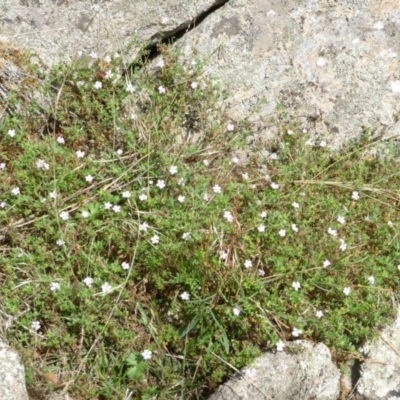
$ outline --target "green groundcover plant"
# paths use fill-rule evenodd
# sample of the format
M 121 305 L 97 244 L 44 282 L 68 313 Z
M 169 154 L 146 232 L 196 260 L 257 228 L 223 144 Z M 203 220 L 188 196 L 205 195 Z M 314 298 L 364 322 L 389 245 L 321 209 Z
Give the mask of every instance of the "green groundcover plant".
M 336 351 L 337 361 L 357 355 L 356 349 L 392 315 L 400 281 L 399 206 L 399 178 L 394 146 L 384 145 L 385 157 L 372 157 L 367 134 L 341 151 L 332 151 L 323 140 L 313 144 L 286 112 L 278 109 L 274 123 L 280 132 L 270 156 L 250 155 L 245 163 L 236 155 L 252 133 L 248 122 L 231 122 L 220 107 L 223 92 L 204 74 L 205 62 L 195 58 L 182 65 L 177 51 L 162 45 L 160 61 L 127 68 L 119 56 L 91 54 L 88 60 L 80 56 L 70 64 L 59 64 L 45 77 L 31 64 L 29 85 L 9 93 L 6 111 L 0 123 L 0 309 L 4 320 L 9 320 L 7 338 L 23 357 L 30 391 L 68 390 L 76 399 L 139 399 L 204 398 L 236 369 L 249 365 L 262 350 L 284 351 L 285 341 L 299 339 L 323 342 Z M 40 102 L 33 92 L 39 90 L 48 102 Z

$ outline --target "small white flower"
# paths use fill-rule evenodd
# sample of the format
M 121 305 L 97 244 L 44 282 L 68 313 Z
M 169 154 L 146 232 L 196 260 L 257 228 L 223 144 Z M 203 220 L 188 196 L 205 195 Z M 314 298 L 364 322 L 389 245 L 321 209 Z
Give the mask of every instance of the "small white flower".
M 327 231 L 329 235 L 336 237 L 337 235 L 337 230 L 335 230 L 330 227 L 329 227 Z
M 88 218 L 90 215 L 91 214 L 87 211 L 82 211 L 81 215 L 82 215 L 83 218 Z
M 151 239 L 151 243 L 154 245 L 158 244 L 159 242 L 159 237 L 158 235 L 154 235 Z
M 171 175 L 175 175 L 178 171 L 178 170 L 177 166 L 171 166 L 169 169 L 169 171 Z
M 295 291 L 298 291 L 301 287 L 301 286 L 300 282 L 296 281 L 294 281 L 293 283 L 292 281 L 292 286 Z
M 187 241 L 188 239 L 189 241 L 190 236 L 190 232 L 185 232 L 184 234 L 183 232 L 182 239 Z
M 217 194 L 222 192 L 222 190 L 220 186 L 219 185 L 215 185 L 213 188 L 214 193 L 215 193 Z
M 247 269 L 252 267 L 252 261 L 248 259 L 247 259 L 244 264 L 244 267 Z
M 144 350 L 141 354 L 144 360 L 150 360 L 152 357 L 152 351 L 148 350 Z
M 375 22 L 373 26 L 375 28 L 373 29 L 382 30 L 384 27 L 384 23 L 382 21 L 378 21 L 376 22 Z
M 294 327 L 292 332 L 292 336 L 297 337 L 298 337 L 302 334 L 302 330 L 300 330 L 295 327 Z
M 181 186 L 185 186 L 185 182 L 183 178 L 180 178 L 178 181 L 178 185 Z
M 249 379 L 252 379 L 256 377 L 257 373 L 256 369 L 252 368 L 245 368 L 244 373 L 245 377 Z
M 103 293 L 108 293 L 112 290 L 112 286 L 107 282 L 105 282 L 101 287 Z
M 114 206 L 109 202 L 108 202 L 104 204 L 104 208 L 107 210 L 109 210 Z
M 55 191 L 53 191 L 49 193 L 49 197 L 53 199 L 56 199 L 57 195 L 57 192 Z
M 307 129 L 304 128 L 302 131 L 302 133 L 305 133 L 303 134 L 307 133 Z
M 234 315 L 236 316 L 240 315 L 241 311 L 240 309 L 235 307 L 234 309 L 233 307 L 233 311 L 232 309 Z
M 139 195 L 139 199 L 140 201 L 144 201 L 148 199 L 148 196 L 144 193 L 143 193 Z
M 345 218 L 342 216 L 338 216 L 337 221 L 342 224 L 345 224 Z
M 98 54 L 96 52 L 92 51 L 89 55 L 92 59 L 97 59 L 98 58 Z
M 249 178 L 249 177 L 248 173 L 243 173 L 242 175 L 243 179 L 248 180 Z
M 225 211 L 224 214 L 224 218 L 229 222 L 233 222 L 233 218 L 234 220 L 232 213 L 229 211 Z
M 265 276 L 265 271 L 261 269 L 258 270 L 258 275 L 262 277 Z
M 233 124 L 232 123 L 228 123 L 230 124 L 227 124 L 226 129 L 229 131 L 233 131 L 235 128 Z
M 326 141 L 321 141 L 320 143 L 320 147 L 324 148 L 324 146 L 325 148 L 327 144 Z
M 159 86 L 158 88 L 158 92 L 161 94 L 165 94 L 166 93 L 166 89 L 162 86 Z
M 263 219 L 267 217 L 267 212 L 266 211 L 262 211 L 260 215 L 262 219 Z
M 359 192 L 357 191 L 353 191 L 352 194 L 351 198 L 354 200 L 357 200 L 355 201 L 359 200 L 360 196 L 359 198 Z
M 321 66 L 325 65 L 325 59 L 323 57 L 319 57 L 321 58 L 318 58 L 317 62 L 317 66 Z
M 343 251 L 345 251 L 347 249 L 347 245 L 343 239 L 339 239 L 341 244 L 339 248 Z
M 111 57 L 108 55 L 107 54 L 104 58 L 104 62 L 109 63 L 111 62 Z
M 139 228 L 139 231 L 147 231 L 149 226 L 148 223 L 144 222 L 145 223 L 139 224 L 138 230 Z
M 189 293 L 185 292 L 183 292 L 180 296 L 182 300 L 187 301 L 191 298 L 190 297 Z
M 69 213 L 66 211 L 64 211 L 60 213 L 60 218 L 65 221 L 69 219 Z
M 163 180 L 158 180 L 156 184 L 157 187 L 161 189 L 163 189 L 165 186 L 165 181 Z
M 59 144 L 65 144 L 65 140 L 62 136 L 58 136 L 57 139 L 56 139 Z
M 41 327 L 41 325 L 39 321 L 33 321 L 31 325 L 32 329 L 36 330 L 34 331 L 39 331 Z
M 19 187 L 16 187 L 12 189 L 11 192 L 14 196 L 15 194 L 15 196 L 20 194 L 20 190 Z
M 208 202 L 209 200 L 209 196 L 206 192 L 203 196 L 203 200 Z
M 126 91 L 132 93 L 134 93 L 136 91 L 136 87 L 130 83 L 129 83 L 126 88 Z
M 343 289 L 343 293 L 347 296 L 350 295 L 351 291 L 351 288 L 350 287 L 346 287 Z
M 94 179 L 92 175 L 87 175 L 86 177 L 85 175 L 85 180 L 89 183 L 91 183 L 93 180 Z
M 115 213 L 119 213 L 121 210 L 121 206 L 117 205 L 114 205 L 112 208 L 112 209 Z
M 198 83 L 196 82 L 192 82 L 191 84 L 191 88 L 194 89 L 196 89 L 198 87 Z
M 228 253 L 224 251 L 220 251 L 219 254 L 220 254 L 220 258 L 223 260 L 226 260 L 228 256 Z
M 76 151 L 76 156 L 79 158 L 83 158 L 85 156 L 85 152 L 80 150 Z
M 38 169 L 47 170 L 49 169 L 49 164 L 44 161 L 45 160 L 40 159 L 36 162 L 36 166 Z
M 292 135 L 293 133 L 293 131 L 292 130 L 288 130 L 287 133 L 288 135 Z
M 6 202 L 0 202 L 0 208 L 3 208 L 3 210 L 6 206 Z
M 6 163 L 2 162 L 4 163 L 0 163 L 0 170 L 2 170 L 6 168 Z
M 105 76 L 106 79 L 112 79 L 114 75 L 114 74 L 111 70 L 107 70 Z
M 374 275 L 373 277 L 372 275 L 368 277 L 368 280 L 371 285 L 374 285 L 375 281 Z
M 8 130 L 7 134 L 9 135 L 7 136 L 14 137 L 15 135 L 15 130 L 14 129 L 10 129 L 11 130 Z
M 400 93 L 400 80 L 396 80 L 398 81 L 391 82 L 391 88 L 392 92 L 396 93 Z
M 299 229 L 296 224 L 292 224 L 292 226 L 291 226 L 293 231 L 297 233 L 299 230 Z
M 56 282 L 52 282 L 54 283 L 51 283 L 50 288 L 51 291 L 54 292 L 58 291 L 60 288 L 60 283 Z
M 240 161 L 240 160 L 237 156 L 233 156 L 235 157 L 232 157 L 232 161 L 234 164 L 238 164 Z
M 129 191 L 126 191 L 122 192 L 122 197 L 125 198 L 129 198 L 131 197 L 131 193 Z
M 273 182 L 270 184 L 271 188 L 275 190 L 279 188 L 279 184 Z
M 182 203 L 185 201 L 185 196 L 180 195 L 179 197 L 178 195 L 178 200 L 181 204 Z
M 283 350 L 285 346 L 285 344 L 280 340 L 276 345 L 277 351 L 281 351 L 279 352 L 283 351 Z
M 292 205 L 295 209 L 298 209 L 299 207 L 299 203 L 295 202 L 293 202 Z
M 121 263 L 121 265 L 122 269 L 127 270 L 129 269 L 130 265 L 128 262 L 125 261 Z
M 117 152 L 118 155 L 122 155 L 123 154 L 123 150 L 122 149 L 118 149 Z
M 280 235 L 278 236 L 285 237 L 286 235 L 286 230 L 282 229 L 280 230 L 279 230 L 278 234 Z
M 56 242 L 57 246 L 62 247 L 65 243 L 65 241 L 61 239 L 58 239 Z
M 93 282 L 93 279 L 90 277 L 85 277 L 87 278 L 83 279 L 83 283 L 88 287 L 92 287 L 91 286 Z
M 130 119 L 131 118 L 133 120 L 137 120 L 138 118 L 137 114 L 135 113 L 131 113 Z
M 261 226 L 257 226 L 259 227 L 257 228 L 260 233 L 265 232 L 265 226 L 263 225 L 259 225 Z
M 393 227 L 393 222 L 392 221 L 388 221 L 388 225 L 389 227 Z
M 273 160 L 277 160 L 278 158 L 278 157 L 277 153 L 273 153 L 270 155 L 270 159 Z
M 95 89 L 99 89 L 102 88 L 102 82 L 98 81 L 96 81 L 94 85 L 93 85 Z
M 209 166 L 210 165 L 210 161 L 208 160 L 203 160 L 203 162 L 205 166 Z
M 323 267 L 326 268 L 330 266 L 331 264 L 331 263 L 327 258 L 324 262 L 323 260 Z
M 322 313 L 324 312 L 317 310 L 319 311 L 316 311 L 315 315 L 318 319 L 322 318 L 324 314 Z

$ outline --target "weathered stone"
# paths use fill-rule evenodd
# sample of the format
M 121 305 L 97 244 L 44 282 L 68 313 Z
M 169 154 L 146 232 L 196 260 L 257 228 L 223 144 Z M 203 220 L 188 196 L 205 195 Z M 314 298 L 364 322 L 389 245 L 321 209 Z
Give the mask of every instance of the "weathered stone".
M 227 99 L 232 119 L 250 118 L 260 130 L 259 139 L 269 138 L 275 134 L 275 129 L 266 128 L 268 118 L 273 115 L 278 104 L 283 105 L 294 116 L 300 117 L 296 120 L 318 140 L 323 139 L 336 148 L 346 140 L 358 136 L 365 128 L 373 128 L 380 134 L 392 135 L 399 132 L 400 94 L 399 56 L 400 52 L 400 0 L 374 0 L 298 0 L 294 1 L 266 0 L 231 0 L 183 37 L 179 43 L 187 56 L 197 52 L 200 56 L 209 57 L 207 72 L 221 79 L 222 87 L 229 88 L 231 96 Z M 250 114 L 260 100 L 267 100 L 261 107 L 259 116 Z
M 84 0 L 79 1 L 59 0 L 2 0 L 0 6 L 0 39 L 11 41 L 22 49 L 33 48 L 40 53 L 44 60 L 49 65 L 53 64 L 60 58 L 67 60 L 79 51 L 87 52 L 96 51 L 101 56 L 108 52 L 113 53 L 126 47 L 132 39 L 134 33 L 138 39 L 153 41 L 159 37 L 169 37 L 191 25 L 196 23 L 196 18 L 215 6 L 228 0 L 170 0 L 166 1 L 150 0 L 142 1 L 122 0 L 95 2 Z M 137 53 L 132 49 L 132 58 Z
M 357 385 L 357 399 L 370 400 L 391 400 L 400 399 L 400 307 L 399 309 L 396 321 L 385 329 L 380 332 L 378 340 L 366 344 L 361 350 L 366 360 L 361 367 L 361 377 Z
M 258 358 L 250 369 L 243 370 L 242 377 L 238 374 L 232 379 L 218 389 L 216 393 L 211 396 L 208 400 L 263 400 L 270 399 L 279 400 L 298 399 L 305 400 L 309 399 L 328 400 L 335 400 L 339 398 L 339 386 L 340 372 L 332 361 L 329 349 L 323 344 L 314 344 L 304 341 L 288 342 L 284 351 L 275 353 L 269 352 Z
M 0 339 L 0 399 L 9 400 L 28 400 L 28 396 L 25 385 L 25 374 L 23 365 L 21 363 L 19 356 L 6 344 Z

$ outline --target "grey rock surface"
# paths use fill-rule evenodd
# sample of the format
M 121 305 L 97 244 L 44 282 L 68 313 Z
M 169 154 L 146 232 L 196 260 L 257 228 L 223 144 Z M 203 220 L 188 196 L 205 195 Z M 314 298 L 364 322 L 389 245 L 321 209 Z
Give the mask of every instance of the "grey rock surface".
M 231 96 L 227 100 L 233 119 L 250 118 L 261 130 L 260 139 L 275 136 L 275 130 L 266 127 L 266 118 L 273 114 L 278 104 L 285 106 L 317 140 L 326 140 L 329 146 L 338 147 L 346 140 L 357 136 L 366 128 L 374 128 L 379 135 L 399 134 L 400 98 L 400 0 L 395 0 L 231 0 L 212 14 L 201 24 L 186 34 L 179 43 L 187 56 L 197 51 L 200 56 L 210 57 L 207 72 L 221 79 L 223 86 L 229 88 Z M 266 100 L 259 115 L 251 115 L 252 111 L 260 100 Z
M 129 0 L 97 1 L 79 0 L 1 0 L 0 5 L 0 39 L 10 41 L 22 49 L 35 49 L 49 66 L 61 58 L 68 60 L 78 51 L 88 53 L 92 51 L 99 52 L 100 56 L 108 52 L 116 52 L 128 45 L 134 33 L 141 40 L 154 40 L 161 31 L 163 36 L 168 37 L 192 24 L 196 24 L 196 18 L 226 0 L 170 0 L 166 1 L 150 0 L 133 1 Z M 136 50 L 132 49 L 132 58 Z
M 269 352 L 258 358 L 251 368 L 243 371 L 243 376 L 238 375 L 223 385 L 208 400 L 264 400 L 268 399 L 281 400 L 305 400 L 309 399 L 328 400 L 335 400 L 339 398 L 340 382 L 340 372 L 332 361 L 329 349 L 323 344 L 314 344 L 304 341 L 295 341 L 287 344 L 283 352 Z
M 28 400 L 28 396 L 25 384 L 25 375 L 24 368 L 17 353 L 14 351 L 0 339 L 0 399 L 9 400 Z
M 378 341 L 368 342 L 360 351 L 365 356 L 366 360 L 361 367 L 361 377 L 357 386 L 358 400 L 391 400 L 400 399 L 400 309 L 399 307 L 396 321 L 385 329 L 380 332 Z

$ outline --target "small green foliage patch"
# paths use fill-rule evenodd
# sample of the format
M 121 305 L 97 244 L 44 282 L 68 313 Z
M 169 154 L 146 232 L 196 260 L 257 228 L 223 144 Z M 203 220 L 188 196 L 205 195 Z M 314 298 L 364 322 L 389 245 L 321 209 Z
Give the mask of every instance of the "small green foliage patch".
M 9 341 L 20 351 L 29 371 L 52 372 L 60 385 L 68 383 L 71 394 L 80 399 L 131 398 L 198 398 L 207 394 L 231 374 L 230 364 L 239 369 L 250 364 L 263 348 L 284 347 L 284 341 L 300 338 L 323 342 L 339 351 L 352 353 L 390 317 L 400 282 L 398 166 L 389 149 L 386 158 L 373 158 L 366 152 L 371 146 L 365 138 L 339 153 L 310 143 L 294 122 L 283 118 L 275 122 L 279 128 L 278 151 L 265 160 L 256 151 L 245 164 L 235 154 L 244 147 L 251 131 L 246 122 L 232 123 L 220 108 L 221 91 L 204 73 L 205 63 L 195 59 L 183 66 L 176 51 L 164 45 L 161 63 L 126 69 L 120 58 L 93 59 L 89 64 L 80 60 L 54 68 L 42 85 L 43 95 L 50 99 L 48 106 L 38 107 L 37 101 L 19 108 L 18 92 L 11 94 L 9 111 L 0 124 L 0 257 L 1 313 L 13 318 L 7 333 Z M 47 383 L 47 390 L 55 389 L 54 381 Z

